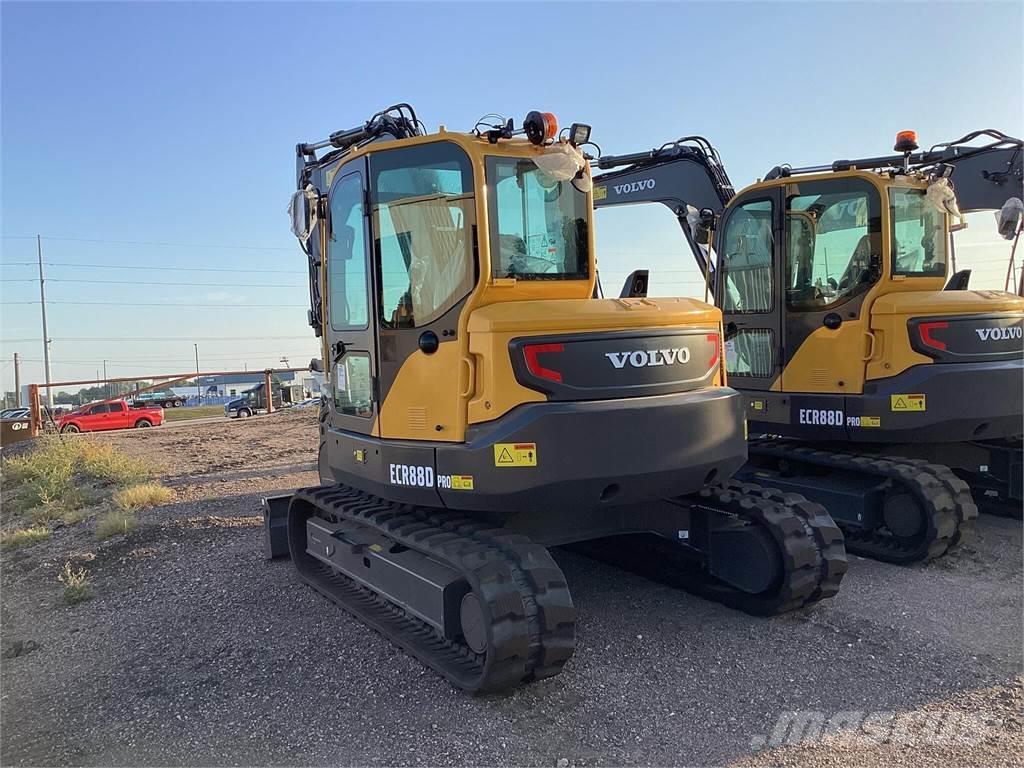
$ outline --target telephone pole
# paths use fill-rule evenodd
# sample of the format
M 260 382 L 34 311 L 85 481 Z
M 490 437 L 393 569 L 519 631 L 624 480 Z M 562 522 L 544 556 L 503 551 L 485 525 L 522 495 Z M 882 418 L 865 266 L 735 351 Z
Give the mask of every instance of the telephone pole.
M 22 407 L 22 402 L 20 386 L 20 361 L 18 353 L 14 353 L 14 379 L 16 402 L 16 407 Z
M 45 293 L 44 284 L 44 277 L 41 244 L 41 236 L 37 233 L 37 247 L 40 291 L 41 301 L 42 325 L 42 329 L 44 352 L 45 380 L 47 385 L 50 385 L 52 380 L 49 350 L 49 341 L 47 326 Z M 48 405 L 52 408 L 54 403 L 52 387 L 47 386 L 47 399 Z
M 198 344 L 194 342 L 196 365 L 196 375 L 197 397 L 197 404 L 201 406 L 202 404 L 202 395 L 200 381 L 200 369 L 198 351 Z
M 107 361 L 103 359 L 103 367 L 104 389 L 107 398 L 111 398 L 110 389 L 110 384 L 107 380 Z

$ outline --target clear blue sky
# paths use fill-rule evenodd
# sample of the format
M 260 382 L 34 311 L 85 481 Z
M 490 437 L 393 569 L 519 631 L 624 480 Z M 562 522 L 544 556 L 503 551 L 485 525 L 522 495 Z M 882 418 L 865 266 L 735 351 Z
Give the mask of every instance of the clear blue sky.
M 736 186 L 748 184 L 776 163 L 812 164 L 850 155 L 888 153 L 896 130 L 913 127 L 928 145 L 987 126 L 1022 135 L 1021 3 L 614 4 L 610 3 L 334 4 L 4 3 L 2 7 L 2 386 L 13 387 L 12 352 L 24 356 L 23 381 L 42 380 L 39 305 L 34 275 L 34 234 L 42 233 L 47 279 L 54 379 L 91 378 L 106 357 L 111 375 L 191 370 L 196 341 L 204 370 L 265 366 L 285 355 L 302 365 L 318 350 L 305 320 L 307 293 L 303 258 L 288 231 L 284 209 L 294 184 L 294 144 L 360 123 L 380 107 L 402 99 L 413 103 L 428 126 L 466 130 L 486 111 L 520 117 L 534 107 L 594 125 L 594 139 L 612 153 L 648 148 L 682 134 L 706 134 L 718 147 Z M 693 295 L 699 280 L 693 265 L 679 259 L 679 232 L 667 210 L 602 211 L 598 217 L 599 256 L 607 282 L 617 282 L 634 264 L 652 266 L 663 290 Z M 1009 247 L 998 241 L 988 213 L 963 234 L 958 258 L 990 287 L 1000 287 Z M 89 240 L 185 244 L 191 247 L 93 242 Z M 127 269 L 69 265 L 130 265 Z M 183 285 L 139 285 L 144 280 Z

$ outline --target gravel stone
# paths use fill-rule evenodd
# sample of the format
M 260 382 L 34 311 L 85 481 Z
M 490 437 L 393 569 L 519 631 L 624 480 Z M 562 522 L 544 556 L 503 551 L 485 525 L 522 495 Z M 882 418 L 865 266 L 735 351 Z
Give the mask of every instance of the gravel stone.
M 137 530 L 99 543 L 89 522 L 57 528 L 49 540 L 3 555 L 0 567 L 0 622 L 4 642 L 0 670 L 0 761 L 4 765 L 396 765 L 608 766 L 629 765 L 1015 765 L 1024 750 L 1022 707 L 1022 557 L 1020 521 L 981 516 L 975 539 L 938 563 L 901 568 L 854 557 L 838 597 L 796 614 L 768 619 L 754 618 L 562 550 L 554 550 L 579 607 L 578 648 L 561 675 L 499 696 L 473 698 L 459 692 L 374 632 L 298 583 L 290 563 L 262 558 L 261 497 L 316 483 L 316 410 L 293 411 L 249 419 L 104 435 L 98 438 L 160 463 L 162 480 L 177 491 L 174 503 L 142 512 Z M 828 719 L 849 712 L 977 716 L 984 730 L 934 745 L 866 744 L 842 730 L 796 745 L 772 745 L 773 728 L 790 711 L 818 711 Z M 68 559 L 88 569 L 94 599 L 63 607 L 56 575 Z

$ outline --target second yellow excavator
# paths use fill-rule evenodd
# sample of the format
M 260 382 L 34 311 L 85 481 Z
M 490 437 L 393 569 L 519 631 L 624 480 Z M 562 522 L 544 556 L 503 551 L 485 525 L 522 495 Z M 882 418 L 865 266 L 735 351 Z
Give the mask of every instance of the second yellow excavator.
M 687 137 L 648 152 L 600 157 L 593 162 L 607 172 L 595 177 L 594 201 L 597 208 L 656 201 L 671 208 L 724 317 L 726 365 L 730 384 L 744 392 L 751 433 L 750 458 L 741 475 L 803 494 L 823 504 L 844 530 L 848 551 L 901 564 L 939 556 L 956 543 L 977 513 L 977 506 L 1020 515 L 1022 499 L 1021 440 L 1024 418 L 1024 298 L 1002 291 L 967 289 L 969 271 L 950 276 L 952 232 L 961 226 L 961 212 L 1000 210 L 1000 230 L 1008 239 L 1021 234 L 1023 142 L 989 129 L 920 152 L 913 131 L 899 133 L 893 155 L 847 160 L 805 169 L 777 165 L 764 179 L 735 194 L 716 150 L 702 137 Z M 646 295 L 647 273 L 640 271 L 627 280 L 624 296 Z

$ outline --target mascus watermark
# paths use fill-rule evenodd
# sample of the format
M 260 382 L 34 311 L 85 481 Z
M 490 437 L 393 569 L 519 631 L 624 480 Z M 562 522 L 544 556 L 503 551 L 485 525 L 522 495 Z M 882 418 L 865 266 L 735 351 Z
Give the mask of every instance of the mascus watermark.
M 770 734 L 751 737 L 751 747 L 755 750 L 833 739 L 850 745 L 867 746 L 886 744 L 905 746 L 943 745 L 974 746 L 984 741 L 990 734 L 997 720 L 982 713 L 942 712 L 906 712 L 850 710 L 831 714 L 813 710 L 785 711 L 777 721 Z

